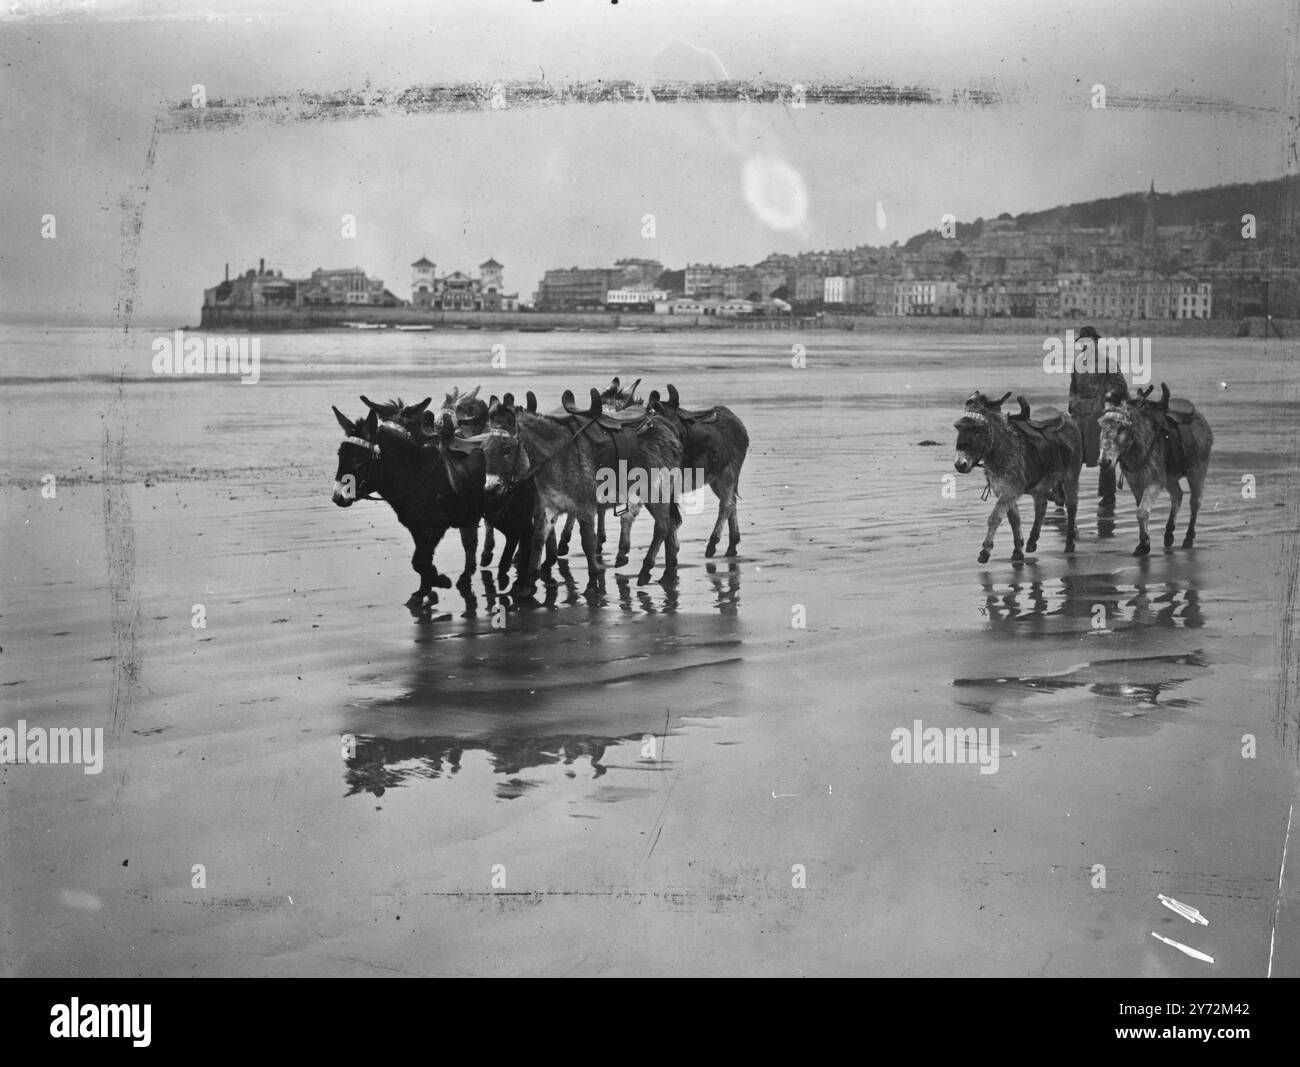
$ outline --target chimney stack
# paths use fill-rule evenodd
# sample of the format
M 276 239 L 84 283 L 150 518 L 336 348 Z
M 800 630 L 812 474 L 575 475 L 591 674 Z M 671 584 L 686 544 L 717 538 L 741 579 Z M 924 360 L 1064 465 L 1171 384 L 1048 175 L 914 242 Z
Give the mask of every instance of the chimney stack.
M 229 263 L 227 262 L 225 266 L 225 281 L 229 283 Z
M 264 257 L 259 260 L 259 277 L 264 273 Z

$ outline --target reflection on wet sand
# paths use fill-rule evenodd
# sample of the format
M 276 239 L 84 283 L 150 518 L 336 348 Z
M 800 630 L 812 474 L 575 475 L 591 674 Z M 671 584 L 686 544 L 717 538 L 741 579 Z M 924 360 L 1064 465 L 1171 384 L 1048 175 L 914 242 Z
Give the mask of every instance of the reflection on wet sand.
M 363 736 L 355 738 L 355 754 L 347 757 L 345 768 L 346 796 L 368 793 L 380 798 L 389 789 L 416 781 L 459 775 L 465 752 L 478 750 L 487 754 L 496 780 L 493 794 L 500 799 L 515 799 L 537 783 L 519 776 L 528 769 L 552 766 L 565 767 L 565 777 L 577 777 L 576 761 L 587 759 L 593 780 L 604 776 L 608 770 L 601 762 L 608 748 L 628 742 L 640 742 L 642 735 L 620 738 L 577 735 L 546 737 L 511 737 L 476 740 L 450 737 L 413 737 L 401 739 Z
M 519 601 L 498 590 L 494 570 L 484 568 L 479 575 L 483 589 L 483 612 L 490 615 L 499 605 L 508 611 L 523 612 L 577 605 L 605 606 L 615 602 L 623 613 L 673 614 L 681 608 L 681 580 L 664 581 L 649 587 L 634 585 L 632 574 L 607 573 L 606 586 L 611 576 L 618 592 L 613 598 L 607 593 L 591 598 L 582 595 L 568 560 L 560 557 L 554 565 L 551 580 L 539 583 L 540 599 Z M 472 620 L 480 614 L 480 602 L 471 576 L 462 576 L 452 591 L 444 591 L 423 603 L 407 606 L 412 617 L 424 622 L 445 621 L 455 617 Z M 713 606 L 724 616 L 738 613 L 740 599 L 741 564 L 733 560 L 721 566 L 710 560 L 704 568 L 714 592 Z M 448 599 L 459 595 L 463 611 L 455 611 Z
M 1031 635 L 1056 634 L 1073 631 L 1110 630 L 1141 627 L 1198 628 L 1205 626 L 1199 589 L 1186 580 L 1119 584 L 1108 574 L 1066 575 L 1051 579 L 1014 582 L 1007 585 L 994 585 L 986 571 L 981 585 L 985 603 L 980 612 L 988 617 L 990 628 Z
M 491 570 L 441 593 L 440 604 L 412 611 L 418 622 L 408 654 L 362 680 L 374 695 L 364 696 L 348 710 L 346 724 L 356 747 L 346 760 L 347 795 L 381 794 L 391 787 L 458 777 L 483 783 L 482 774 L 462 774 L 462 757 L 471 752 L 491 767 L 490 788 L 496 798 L 514 799 L 549 775 L 522 777 L 524 769 L 563 765 L 567 777 L 586 778 L 574 764 L 590 761 L 592 781 L 606 774 L 602 758 L 608 748 L 636 741 L 630 760 L 644 763 L 640 747 L 650 734 L 660 750 L 641 770 L 664 769 L 663 745 L 681 726 L 680 719 L 732 715 L 733 672 L 742 668 L 739 561 L 706 565 L 707 584 L 688 572 L 681 582 L 637 587 L 631 575 L 609 574 L 606 594 L 585 599 L 568 563 L 560 559 L 554 567 L 555 581 L 538 588 L 538 599 L 517 605 L 499 594 Z
M 1154 730 L 1194 702 L 1178 698 L 1170 698 L 1168 694 L 1193 678 L 1198 678 L 1210 667 L 1203 650 L 1183 654 L 1099 659 L 1050 674 L 1019 677 L 1009 676 L 953 679 L 952 686 L 964 691 L 957 704 L 980 715 L 996 713 L 1016 720 L 1019 732 L 1030 732 L 1023 720 L 1036 720 L 1046 723 L 1079 714 L 1077 705 L 1064 706 L 1060 700 L 1036 701 L 1043 694 L 1061 694 L 1068 691 L 1099 698 L 1101 703 L 1088 708 L 1084 718 L 1091 731 L 1103 736 L 1109 733 L 1144 734 Z

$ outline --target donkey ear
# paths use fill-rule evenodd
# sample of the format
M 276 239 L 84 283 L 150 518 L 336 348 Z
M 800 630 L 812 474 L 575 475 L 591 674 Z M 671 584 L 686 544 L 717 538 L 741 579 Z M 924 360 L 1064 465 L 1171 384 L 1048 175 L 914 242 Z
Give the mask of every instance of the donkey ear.
M 647 401 L 648 406 L 655 406 L 659 404 L 660 398 L 658 390 L 652 390 Z
M 589 413 L 593 415 L 599 413 L 602 407 L 601 393 L 594 387 L 590 389 L 591 403 Z
M 1009 390 L 997 401 L 991 405 L 998 409 L 1011 395 L 1011 391 Z
M 370 400 L 365 396 L 363 395 L 359 397 L 363 403 L 372 411 L 378 411 L 382 412 L 391 407 L 391 405 L 386 405 L 378 404 Z
M 460 403 L 464 403 L 468 401 L 474 400 L 477 396 L 481 388 L 481 384 L 475 386 L 473 390 L 460 398 Z
M 668 404 L 675 408 L 680 406 L 679 394 L 674 384 L 668 383 L 667 388 L 669 399 Z
M 534 392 L 530 390 L 526 394 L 526 410 L 534 414 L 537 410 L 537 398 Z
M 376 411 L 372 409 L 369 413 L 364 421 L 364 427 L 367 432 L 373 435 L 377 431 L 378 423 L 378 415 Z
M 615 376 L 612 380 L 612 389 L 615 393 L 621 391 L 620 386 L 620 382 L 619 377 Z
M 420 417 L 431 402 L 432 397 L 426 397 L 423 401 L 411 408 L 408 408 L 404 413 L 405 417 L 415 419 Z
M 490 411 L 499 405 L 499 398 L 494 394 L 490 394 L 488 404 Z
M 332 406 L 332 410 L 341 426 L 346 434 L 351 435 L 355 432 L 355 428 L 353 424 L 347 417 L 342 414 L 338 408 Z
M 502 406 L 507 409 L 513 411 L 515 404 L 513 394 L 510 392 L 506 392 L 501 401 Z

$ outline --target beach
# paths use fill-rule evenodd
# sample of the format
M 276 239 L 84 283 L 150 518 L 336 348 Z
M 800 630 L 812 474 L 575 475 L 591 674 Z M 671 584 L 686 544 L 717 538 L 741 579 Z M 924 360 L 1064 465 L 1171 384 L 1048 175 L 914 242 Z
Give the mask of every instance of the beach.
M 1095 469 L 1082 473 L 1078 552 L 1066 558 L 1055 510 L 1031 559 L 1014 566 L 1005 524 L 987 565 L 975 562 L 988 512 L 981 474 L 955 475 L 953 423 L 973 388 L 1065 408 L 1069 379 L 1044 373 L 1042 337 L 760 331 L 702 335 L 457 333 L 279 334 L 262 338 L 260 378 L 153 374 L 150 344 L 171 330 L 0 327 L 0 375 L 4 380 L 0 722 L 104 730 L 104 766 L 0 765 L 0 970 L 13 976 L 783 975 L 1300 976 L 1300 830 L 1292 813 L 1299 781 L 1294 600 L 1299 562 L 1296 340 L 1155 338 L 1152 376 L 1200 407 L 1216 434 L 1195 548 L 1137 558 L 1133 497 L 1123 491 L 1112 529 L 1098 528 Z M 603 601 L 582 599 L 586 565 L 575 550 L 555 587 L 493 626 L 494 591 L 476 574 L 471 597 L 445 589 L 431 613 L 411 613 L 410 537 L 381 500 L 339 509 L 329 500 L 341 434 L 329 407 L 360 417 L 360 395 L 415 401 L 482 384 L 482 394 L 535 391 L 546 408 L 617 376 L 663 392 L 672 381 L 688 408 L 725 402 L 746 422 L 752 446 L 740 480 L 740 556 L 703 558 L 716 503 L 684 520 L 679 582 L 635 584 L 651 522 L 636 523 L 632 563 L 609 573 Z M 896 730 L 996 729 L 996 764 L 896 762 Z M 1210 925 L 1193 925 L 1159 902 L 1161 893 L 1198 908 Z M 456 574 L 461 548 L 454 535 L 438 549 L 438 568 Z M 1212 964 L 1179 953 L 1153 931 L 1214 957 Z

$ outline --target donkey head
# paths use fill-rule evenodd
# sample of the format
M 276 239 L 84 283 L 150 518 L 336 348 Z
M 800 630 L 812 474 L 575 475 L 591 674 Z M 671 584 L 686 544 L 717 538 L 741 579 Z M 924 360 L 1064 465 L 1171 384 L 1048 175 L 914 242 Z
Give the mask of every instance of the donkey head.
M 507 392 L 502 399 L 489 407 L 486 420 L 487 436 L 483 450 L 485 473 L 484 491 L 488 510 L 493 510 L 511 490 L 522 471 L 522 450 L 518 434 L 518 422 L 513 394 Z
M 966 400 L 962 416 L 953 425 L 958 432 L 954 465 L 958 472 L 967 473 L 980 464 L 992 445 L 991 423 L 1006 421 L 1000 407 L 1011 395 L 1010 390 L 999 399 L 993 400 L 977 390 Z
M 349 507 L 355 500 L 369 496 L 378 490 L 381 450 L 378 441 L 378 415 L 373 409 L 363 418 L 353 422 L 341 413 L 337 407 L 332 407 L 333 413 L 346 435 L 338 450 L 338 462 L 332 496 L 333 503 L 341 507 Z
M 1113 466 L 1133 445 L 1137 437 L 1135 418 L 1139 410 L 1146 406 L 1146 394 L 1141 394 L 1137 397 L 1120 397 L 1117 390 L 1107 396 L 1106 406 L 1098 421 L 1100 432 L 1100 452 L 1103 463 Z
M 635 390 L 642 380 L 638 378 L 630 387 L 625 388 L 621 386 L 619 377 L 614 377 L 609 387 L 599 394 L 602 407 L 607 412 L 618 411 L 632 405 L 640 405 L 643 401 L 635 395 Z

